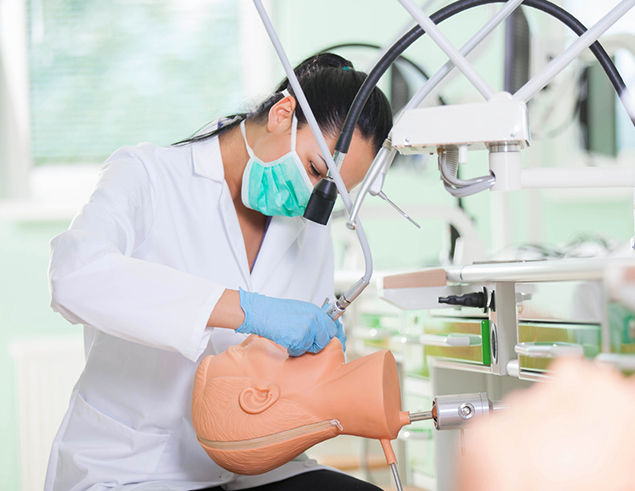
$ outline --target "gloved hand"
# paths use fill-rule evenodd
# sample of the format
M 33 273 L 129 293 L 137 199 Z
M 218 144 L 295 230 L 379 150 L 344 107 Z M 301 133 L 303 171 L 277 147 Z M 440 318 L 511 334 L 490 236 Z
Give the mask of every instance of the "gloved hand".
M 346 350 L 346 344 L 347 338 L 344 332 L 343 326 L 340 320 L 336 319 L 334 322 L 336 326 L 337 330 L 337 332 L 336 336 L 339 340 L 342 346 L 344 353 Z M 329 305 L 327 304 L 321 309 L 324 313 L 328 309 Z M 326 316 L 330 319 L 328 315 Z
M 299 356 L 306 352 L 317 353 L 327 346 L 333 337 L 338 337 L 344 349 L 346 340 L 341 323 L 339 321 L 334 322 L 323 310 L 311 303 L 307 302 L 269 297 L 240 289 L 240 303 L 245 315 L 245 321 L 236 331 L 241 333 L 258 335 L 269 339 L 286 348 L 290 356 Z

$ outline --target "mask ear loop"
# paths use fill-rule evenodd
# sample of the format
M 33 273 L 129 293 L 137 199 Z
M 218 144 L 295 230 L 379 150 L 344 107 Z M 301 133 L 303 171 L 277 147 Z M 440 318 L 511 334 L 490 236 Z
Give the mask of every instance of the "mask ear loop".
M 298 124 L 296 114 L 294 110 L 292 121 L 291 144 L 291 151 L 295 151 L 296 147 L 296 143 L 297 125 Z M 284 89 L 281 93 L 283 97 L 283 98 L 288 97 L 291 95 L 288 89 Z
M 245 120 L 241 121 L 240 126 L 241 133 L 243 137 L 248 155 L 252 158 L 256 158 L 254 153 L 247 141 L 245 127 Z
M 292 119 L 291 141 L 291 152 L 295 152 L 296 148 L 296 144 L 297 128 L 298 123 L 295 111 L 293 112 Z

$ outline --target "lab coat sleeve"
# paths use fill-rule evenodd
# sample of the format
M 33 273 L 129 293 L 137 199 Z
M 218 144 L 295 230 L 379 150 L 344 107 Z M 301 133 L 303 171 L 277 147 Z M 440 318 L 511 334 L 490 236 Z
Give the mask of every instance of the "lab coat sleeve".
M 89 201 L 71 224 L 70 229 L 52 239 L 49 280 L 52 299 L 50 307 L 74 324 L 84 324 L 114 336 L 156 348 L 179 352 L 194 362 L 206 347 L 212 330 L 205 328 L 210 315 L 225 288 L 202 278 L 159 264 L 130 257 L 132 253 L 148 236 L 154 219 L 154 204 L 157 190 L 146 167 L 133 147 L 119 150 L 102 167 L 99 182 Z

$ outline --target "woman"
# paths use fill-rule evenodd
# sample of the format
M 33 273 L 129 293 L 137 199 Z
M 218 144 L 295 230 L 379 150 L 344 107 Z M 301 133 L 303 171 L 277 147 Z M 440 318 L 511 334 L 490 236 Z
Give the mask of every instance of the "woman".
M 119 149 L 105 162 L 94 194 L 66 231 L 53 239 L 50 277 L 52 308 L 72 323 L 85 325 L 86 367 L 72 394 L 70 406 L 52 447 L 45 491 L 114 490 L 196 490 L 223 485 L 227 489 L 242 489 L 267 484 L 267 489 L 313 485 L 325 489 L 370 486 L 300 459 L 261 476 L 236 476 L 215 465 L 199 445 L 191 425 L 191 392 L 197 362 L 209 354 L 217 354 L 254 332 L 288 348 L 291 355 L 320 351 L 334 335 L 345 339 L 339 323 L 334 323 L 319 307 L 333 292 L 333 255 L 329 229 L 301 218 L 312 185 L 325 176 L 328 168 L 286 80 L 255 111 L 214 122 L 195 137 L 166 148 L 147 144 Z M 331 151 L 352 101 L 365 76 L 337 55 L 321 54 L 304 61 L 295 70 Z M 349 190 L 361 181 L 391 126 L 391 111 L 385 96 L 376 88 L 365 107 L 341 173 Z

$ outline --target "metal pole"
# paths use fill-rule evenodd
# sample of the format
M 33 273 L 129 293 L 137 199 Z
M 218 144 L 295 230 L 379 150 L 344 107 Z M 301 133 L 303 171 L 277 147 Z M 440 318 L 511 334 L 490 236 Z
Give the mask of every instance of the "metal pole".
M 520 170 L 520 181 L 522 189 L 537 188 L 589 188 L 612 187 L 635 187 L 635 167 L 594 167 L 572 168 L 555 168 L 528 168 Z
M 578 55 L 592 44 L 610 27 L 635 5 L 635 0 L 623 0 L 614 8 L 592 27 L 576 40 L 571 46 L 555 59 L 541 72 L 530 80 L 513 95 L 514 99 L 527 102 L 572 62 Z
M 352 205 L 349 194 L 333 160 L 331 153 L 302 89 L 274 28 L 261 0 L 253 0 L 255 6 L 265 27 L 282 65 L 287 75 L 289 82 L 293 89 L 295 96 L 305 115 L 308 123 L 317 142 L 325 160 L 328 168 L 347 209 L 350 209 Z
M 322 153 L 328 168 L 346 208 L 350 212 L 352 205 L 352 201 L 335 163 L 306 97 L 302 89 L 274 28 L 261 0 L 252 0 L 259 14 L 286 73 L 296 98 L 302 109 L 309 125 Z M 372 255 L 369 244 L 361 223 L 357 222 L 356 231 L 365 260 L 365 271 L 362 280 L 354 285 L 347 293 L 354 289 L 355 296 L 351 296 L 350 301 L 354 300 L 369 283 L 373 272 Z
M 388 51 L 392 46 L 414 27 L 417 23 L 412 20 L 410 20 L 402 29 L 396 37 L 394 38 L 380 50 L 379 55 L 375 58 L 371 64 L 364 69 L 365 73 L 370 73 L 372 70 Z M 424 12 L 428 10 L 428 8 L 435 0 L 429 0 L 420 7 Z
M 508 0 L 505 5 L 458 51 L 461 55 L 466 56 L 471 52 L 500 24 L 521 4 L 523 0 Z M 435 73 L 421 88 L 413 97 L 404 109 L 401 114 L 407 110 L 418 107 L 421 103 L 455 67 L 454 63 L 450 60 Z
M 390 465 L 395 483 L 397 490 L 398 491 L 403 491 L 403 489 L 398 470 L 397 465 L 396 463 L 395 463 L 390 464 Z
M 631 259 L 587 258 L 572 258 L 568 259 L 542 261 L 476 264 L 461 266 L 449 266 L 445 268 L 447 280 L 454 283 L 526 282 L 567 281 L 593 281 L 602 280 L 606 268 L 610 266 L 635 266 L 635 262 Z
M 494 95 L 494 91 L 472 66 L 469 62 L 451 43 L 441 32 L 434 22 L 410 0 L 398 0 L 401 4 L 419 24 L 422 28 L 435 42 L 466 77 L 485 98 L 489 99 Z

